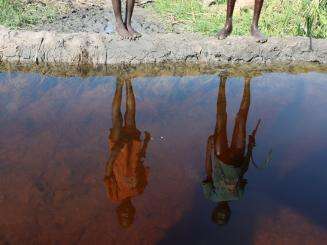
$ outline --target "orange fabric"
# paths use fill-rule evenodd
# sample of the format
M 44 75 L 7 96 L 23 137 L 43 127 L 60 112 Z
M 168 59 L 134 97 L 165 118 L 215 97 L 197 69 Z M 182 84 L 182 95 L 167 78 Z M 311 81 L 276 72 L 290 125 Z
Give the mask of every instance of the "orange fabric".
M 113 169 L 112 173 L 107 182 L 108 194 L 110 198 L 113 202 L 119 202 L 127 198 L 133 197 L 138 195 L 142 193 L 144 189 L 147 184 L 148 172 L 141 161 L 140 155 L 142 148 L 142 141 L 134 139 L 129 140 L 124 142 L 123 146 L 120 150 L 117 157 L 113 163 Z M 111 151 L 116 143 L 109 139 L 109 145 Z

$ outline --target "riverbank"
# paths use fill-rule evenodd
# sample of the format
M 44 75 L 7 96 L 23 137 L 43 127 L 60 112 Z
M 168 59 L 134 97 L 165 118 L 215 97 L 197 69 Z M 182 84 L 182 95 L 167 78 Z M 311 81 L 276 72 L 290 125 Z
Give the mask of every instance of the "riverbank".
M 104 65 L 128 65 L 177 62 L 188 63 L 222 64 L 247 63 L 265 64 L 274 63 L 314 62 L 320 64 L 327 64 L 327 39 L 309 39 L 304 37 L 270 38 L 268 42 L 263 44 L 258 44 L 250 37 L 231 37 L 225 40 L 217 40 L 216 38 L 204 37 L 198 34 L 188 33 L 177 34 L 173 33 L 162 33 L 144 34 L 142 38 L 134 42 L 119 39 L 118 35 L 110 34 L 85 32 L 71 33 L 62 33 L 51 31 L 15 31 L 0 27 L 0 61 L 17 64 L 69 64 L 74 66 L 89 65 L 93 66 Z

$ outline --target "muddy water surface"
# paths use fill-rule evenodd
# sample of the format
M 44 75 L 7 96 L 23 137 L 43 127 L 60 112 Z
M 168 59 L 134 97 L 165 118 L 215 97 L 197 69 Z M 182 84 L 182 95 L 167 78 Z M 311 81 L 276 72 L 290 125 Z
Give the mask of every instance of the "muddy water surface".
M 0 73 L 0 244 L 183 244 L 282 244 L 327 244 L 326 188 L 327 184 L 327 74 L 313 72 L 296 74 L 280 73 L 268 73 L 250 77 L 242 77 L 222 75 L 172 76 L 148 76 L 131 78 L 127 76 L 88 77 L 54 77 L 30 73 Z

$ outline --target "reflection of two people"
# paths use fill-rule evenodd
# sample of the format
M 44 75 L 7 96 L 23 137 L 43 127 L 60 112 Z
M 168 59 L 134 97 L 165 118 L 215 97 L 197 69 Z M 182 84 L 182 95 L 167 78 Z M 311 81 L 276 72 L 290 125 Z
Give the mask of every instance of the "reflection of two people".
M 212 214 L 212 221 L 218 224 L 227 224 L 231 213 L 229 205 L 229 201 L 238 200 L 242 197 L 247 180 L 243 177 L 248 169 L 252 155 L 252 151 L 255 145 L 255 133 L 260 123 L 259 119 L 256 129 L 249 137 L 248 144 L 246 144 L 246 128 L 247 120 L 250 104 L 250 78 L 245 78 L 243 96 L 241 104 L 235 120 L 235 124 L 233 132 L 232 139 L 230 146 L 228 145 L 227 132 L 227 122 L 226 101 L 225 88 L 227 78 L 221 76 L 218 95 L 216 122 L 215 130 L 213 135 L 209 136 L 206 149 L 206 162 L 205 160 L 207 178 L 202 182 L 204 194 L 209 200 L 218 203 Z
M 144 190 L 147 184 L 149 169 L 143 163 L 145 158 L 147 146 L 151 135 L 147 132 L 144 133 L 144 141 L 141 140 L 141 132 L 136 128 L 135 115 L 135 99 L 132 86 L 131 79 L 123 81 L 117 81 L 116 85 L 116 89 L 113 101 L 112 110 L 112 116 L 113 126 L 110 130 L 109 139 L 109 144 L 110 156 L 106 166 L 106 174 L 104 179 L 107 189 L 109 197 L 113 202 L 120 203 L 116 210 L 119 222 L 122 227 L 126 228 L 133 224 L 135 214 L 135 208 L 132 203 L 131 199 L 136 196 L 140 195 Z M 126 111 L 124 117 L 124 123 L 121 110 L 122 91 L 125 84 L 126 91 Z

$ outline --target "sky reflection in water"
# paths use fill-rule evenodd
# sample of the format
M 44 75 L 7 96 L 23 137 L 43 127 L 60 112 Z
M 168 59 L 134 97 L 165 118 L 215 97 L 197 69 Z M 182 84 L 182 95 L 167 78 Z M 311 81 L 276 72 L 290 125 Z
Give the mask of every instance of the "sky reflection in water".
M 78 244 L 153 244 L 157 243 L 166 244 L 186 242 L 193 244 L 207 244 L 211 243 L 270 244 L 282 243 L 295 244 L 327 242 L 327 224 L 325 187 L 327 183 L 327 113 L 327 74 L 313 73 L 302 74 L 270 73 L 251 78 L 211 76 L 155 77 L 134 78 L 120 77 L 61 78 L 22 73 L 0 73 L 0 243 L 27 244 L 43 243 Z M 251 154 L 259 166 L 265 159 L 272 148 L 272 161 L 262 170 L 256 169 L 249 159 Z M 260 118 L 261 122 L 254 140 L 247 140 Z

